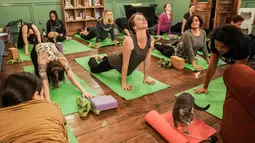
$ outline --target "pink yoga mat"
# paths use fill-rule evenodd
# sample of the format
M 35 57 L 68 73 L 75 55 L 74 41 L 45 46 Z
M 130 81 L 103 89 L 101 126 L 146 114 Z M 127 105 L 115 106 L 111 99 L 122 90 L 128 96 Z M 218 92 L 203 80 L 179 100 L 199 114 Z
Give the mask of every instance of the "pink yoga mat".
M 212 135 L 216 133 L 216 130 L 208 125 L 201 121 L 196 118 L 194 119 L 193 123 L 192 123 L 188 126 L 188 130 L 190 134 L 189 136 L 184 134 L 183 133 L 183 128 L 180 126 L 178 126 L 178 130 L 175 129 L 174 126 L 172 115 L 172 112 L 167 112 L 160 115 L 154 110 L 150 112 L 145 116 L 145 120 L 165 139 L 170 143 L 198 143 L 204 140 L 205 140 Z

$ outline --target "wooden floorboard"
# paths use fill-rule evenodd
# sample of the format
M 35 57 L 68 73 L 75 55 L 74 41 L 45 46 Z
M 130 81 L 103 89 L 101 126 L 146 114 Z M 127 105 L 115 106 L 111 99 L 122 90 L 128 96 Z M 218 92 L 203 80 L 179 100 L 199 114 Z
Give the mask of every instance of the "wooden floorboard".
M 151 65 L 149 71 L 149 75 L 161 82 L 169 85 L 172 87 L 161 91 L 144 96 L 140 98 L 129 101 L 124 100 L 109 88 L 74 61 L 74 58 L 76 58 L 98 54 L 108 54 L 121 51 L 121 47 L 106 47 L 85 52 L 65 55 L 70 63 L 75 74 L 86 82 L 89 87 L 94 90 L 99 95 L 112 95 L 118 102 L 118 109 L 101 112 L 99 116 L 90 113 L 84 120 L 80 118 L 77 113 L 72 115 L 66 116 L 66 118 L 74 133 L 79 143 L 121 143 L 119 142 L 128 143 L 165 143 L 166 141 L 144 121 L 144 117 L 149 111 L 154 110 L 160 113 L 166 112 L 172 109 L 176 98 L 174 95 L 181 92 L 199 85 L 202 84 L 205 78 L 205 72 L 201 73 L 198 78 L 195 78 L 194 72 L 185 69 L 181 70 L 164 68 L 158 66 L 158 58 L 154 57 L 151 58 Z M 9 57 L 5 57 L 3 63 L 3 70 L 0 75 L 0 81 L 9 74 L 22 71 L 22 67 L 28 65 L 32 65 L 31 61 L 11 65 L 7 64 Z M 220 120 L 217 118 L 205 112 L 195 110 L 196 117 L 218 130 L 220 127 Z M 222 67 L 218 67 L 214 79 L 221 76 L 227 67 L 226 65 Z M 87 45 L 87 43 L 79 39 L 73 38 L 85 45 Z M 141 63 L 138 69 L 143 73 L 143 67 Z M 7 48 L 13 46 L 10 44 L 6 44 Z

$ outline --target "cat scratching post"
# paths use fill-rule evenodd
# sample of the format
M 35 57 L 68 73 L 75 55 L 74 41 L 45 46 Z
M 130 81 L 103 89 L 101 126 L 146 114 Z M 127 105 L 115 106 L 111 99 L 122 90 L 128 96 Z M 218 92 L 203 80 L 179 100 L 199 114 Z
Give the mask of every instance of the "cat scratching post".
M 111 96 L 98 96 L 100 97 L 96 97 L 91 100 L 91 102 L 92 108 L 100 111 L 103 111 L 115 108 L 117 108 L 117 101 Z
M 9 48 L 10 52 L 11 50 L 10 56 L 12 57 L 9 57 L 13 60 L 15 60 L 19 59 L 18 49 L 16 48 Z
M 177 56 L 171 56 L 170 61 L 171 61 L 171 65 L 176 68 L 179 69 L 184 69 L 184 59 Z

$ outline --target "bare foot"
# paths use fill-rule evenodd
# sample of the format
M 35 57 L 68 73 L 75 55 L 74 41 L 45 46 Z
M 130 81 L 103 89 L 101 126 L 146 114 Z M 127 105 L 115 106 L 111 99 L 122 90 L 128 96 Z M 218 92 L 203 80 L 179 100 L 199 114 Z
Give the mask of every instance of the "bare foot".
M 83 30 L 85 31 L 81 32 L 81 34 L 86 35 L 90 34 L 89 33 L 87 30 Z
M 66 37 L 66 40 L 71 40 L 73 38 L 69 37 Z
M 104 58 L 101 56 L 97 56 L 97 60 L 100 61 Z

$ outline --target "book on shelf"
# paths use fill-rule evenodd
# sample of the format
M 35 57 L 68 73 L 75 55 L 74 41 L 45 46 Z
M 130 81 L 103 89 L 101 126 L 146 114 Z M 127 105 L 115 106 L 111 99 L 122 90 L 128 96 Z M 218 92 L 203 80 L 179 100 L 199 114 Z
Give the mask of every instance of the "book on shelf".
M 95 0 L 95 6 L 101 6 L 100 1 L 101 0 Z
M 100 9 L 96 9 L 96 17 L 95 15 L 96 19 L 99 19 L 101 17 L 101 13 Z
M 71 4 L 71 0 L 65 0 L 65 8 L 73 8 L 73 5 Z
M 92 0 L 88 0 L 90 1 L 88 3 L 90 8 L 92 5 Z

